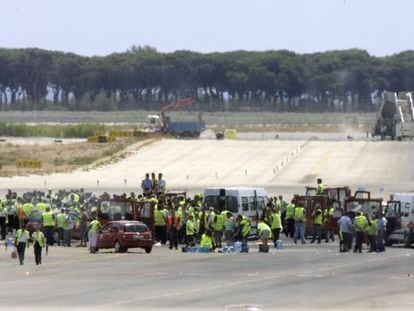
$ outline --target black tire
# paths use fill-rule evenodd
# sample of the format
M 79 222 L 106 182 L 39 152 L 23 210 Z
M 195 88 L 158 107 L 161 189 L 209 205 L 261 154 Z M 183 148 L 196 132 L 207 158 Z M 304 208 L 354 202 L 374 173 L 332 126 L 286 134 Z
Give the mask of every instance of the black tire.
M 148 247 L 146 248 L 145 249 L 146 254 L 147 253 L 151 253 L 152 249 L 152 247 Z
M 394 242 L 393 240 L 388 240 L 385 242 L 385 246 L 392 246 Z

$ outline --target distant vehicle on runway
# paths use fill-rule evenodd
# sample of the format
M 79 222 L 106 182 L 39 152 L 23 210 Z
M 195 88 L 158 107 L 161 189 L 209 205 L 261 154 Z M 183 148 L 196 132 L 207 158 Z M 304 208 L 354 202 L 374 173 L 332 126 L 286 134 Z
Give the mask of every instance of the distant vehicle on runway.
M 126 252 L 130 248 L 143 248 L 146 253 L 151 253 L 154 242 L 152 234 L 147 225 L 139 221 L 127 221 L 124 220 L 120 221 L 109 221 L 99 232 L 97 238 L 97 249 L 107 249 L 114 248 L 116 252 Z
M 388 223 L 386 229 L 386 243 L 389 247 L 394 243 L 403 243 L 405 247 L 409 248 L 414 241 L 414 193 L 397 193 L 392 196 L 392 200 L 388 201 L 385 212 Z
M 264 188 L 246 187 L 235 187 L 221 188 L 218 187 L 214 188 L 208 188 L 204 190 L 204 203 L 207 208 L 212 207 L 216 210 L 220 211 L 225 210 L 232 212 L 234 216 L 243 215 L 249 217 L 251 225 L 250 235 L 255 235 L 257 230 L 257 226 L 259 218 L 262 214 L 268 202 L 268 195 Z

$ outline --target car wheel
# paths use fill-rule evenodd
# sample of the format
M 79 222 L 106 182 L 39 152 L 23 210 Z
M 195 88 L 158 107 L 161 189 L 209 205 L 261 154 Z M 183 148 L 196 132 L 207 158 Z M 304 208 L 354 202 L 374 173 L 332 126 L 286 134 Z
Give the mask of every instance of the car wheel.
M 118 252 L 122 252 L 122 247 L 119 241 L 116 241 L 114 246 L 115 250 L 115 252 L 120 253 Z
M 146 247 L 145 250 L 146 253 L 151 253 L 152 249 L 152 247 Z

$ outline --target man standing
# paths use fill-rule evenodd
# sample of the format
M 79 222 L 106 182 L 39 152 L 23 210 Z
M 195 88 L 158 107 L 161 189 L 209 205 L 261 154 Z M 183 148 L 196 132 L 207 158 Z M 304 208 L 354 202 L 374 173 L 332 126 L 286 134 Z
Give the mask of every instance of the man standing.
M 318 242 L 319 245 L 321 242 L 321 236 L 322 216 L 322 209 L 321 209 L 319 204 L 315 204 L 315 209 L 312 215 L 313 219 L 314 230 L 313 237 L 311 243 L 314 243 L 316 239 L 316 235 L 317 236 Z
M 385 251 L 384 242 L 384 238 L 386 230 L 387 222 L 387 220 L 384 214 L 385 213 L 382 213 L 382 217 L 378 220 L 377 227 L 377 250 L 378 252 L 382 252 Z
M 166 191 L 166 182 L 163 178 L 163 177 L 162 173 L 159 173 L 158 176 L 158 183 L 157 188 L 158 188 L 157 190 L 158 194 L 164 194 Z
M 325 242 L 327 243 L 329 242 L 329 238 L 331 238 L 332 242 L 334 242 L 334 233 L 332 229 L 333 208 L 332 206 L 331 206 L 328 207 L 328 208 L 324 210 L 324 215 L 323 215 L 325 230 Z
M 322 179 L 320 178 L 317 179 L 317 184 L 316 195 L 323 195 L 324 193 L 325 187 L 323 183 L 322 184 Z
M 277 240 L 279 240 L 280 232 L 282 229 L 282 225 L 280 211 L 278 208 L 279 207 L 274 207 L 271 216 L 271 228 L 273 237 L 274 247 L 278 246 L 277 245 Z
M 8 212 L 7 205 L 5 200 L 2 200 L 1 204 L 0 205 L 0 225 L 1 238 L 3 241 L 6 237 L 6 235 L 8 220 Z
M 341 251 L 345 252 L 349 252 L 351 250 L 352 246 L 352 237 L 351 233 L 352 227 L 352 222 L 350 218 L 343 211 L 341 217 L 338 221 L 339 229 L 340 243 L 342 243 L 342 246 Z
M 369 218 L 367 228 L 366 226 L 366 231 L 369 239 L 370 247 L 369 251 L 367 252 L 376 252 L 377 248 L 376 241 L 377 243 L 377 220 L 375 214 L 374 214 Z
M 163 210 L 164 209 L 164 205 L 162 201 L 158 201 L 160 202 L 154 207 L 154 216 L 155 234 L 155 238 L 157 242 L 161 242 L 163 246 L 166 242 L 166 219 L 165 214 Z
M 285 233 L 286 237 L 290 236 L 292 238 L 294 237 L 295 227 L 295 218 L 294 220 L 295 208 L 294 202 L 292 199 L 291 203 L 288 204 L 286 208 L 286 215 L 285 215 L 287 231 L 286 229 Z
M 362 253 L 362 246 L 364 235 L 364 233 L 368 223 L 366 218 L 361 211 L 359 214 L 355 219 L 355 223 L 356 239 L 355 243 L 354 252 L 357 252 Z
M 300 237 L 302 244 L 306 244 L 304 237 L 305 233 L 305 228 L 306 212 L 304 207 L 300 206 L 299 206 L 295 208 L 294 217 L 295 222 L 295 226 L 294 243 L 297 244 L 297 239 Z
M 50 210 L 50 208 L 48 205 L 45 210 L 46 211 L 42 213 L 42 220 L 43 226 L 45 230 L 46 240 L 48 245 L 53 246 L 53 232 L 55 227 L 55 223 L 54 219 L 53 214 Z
M 149 176 L 149 173 L 146 173 L 145 175 L 145 179 L 142 180 L 141 185 L 142 191 L 144 196 L 150 196 L 152 192 L 153 184 Z
M 173 247 L 178 250 L 178 243 L 179 239 L 178 234 L 180 230 L 181 226 L 180 225 L 180 219 L 177 212 L 173 207 L 170 211 L 170 215 L 168 217 L 169 237 L 170 240 L 169 249 L 173 249 Z
M 35 229 L 37 229 L 33 232 L 32 237 L 32 242 L 34 249 L 35 261 L 36 265 L 42 264 L 41 263 L 41 259 L 42 249 L 45 245 L 45 238 L 43 234 L 40 230 L 40 226 L 38 224 Z
M 94 219 L 90 222 L 89 226 L 88 235 L 90 250 L 91 253 L 95 253 L 97 250 L 97 235 L 100 229 L 101 229 L 101 225 L 95 214 L 93 214 Z
M 14 244 L 17 249 L 20 265 L 24 265 L 24 261 L 26 246 L 27 248 L 29 247 L 29 243 L 30 235 L 29 231 L 24 228 L 20 228 L 17 232 Z
M 58 232 L 58 246 L 63 245 L 64 231 L 66 220 L 66 219 L 63 207 L 56 217 L 56 224 Z

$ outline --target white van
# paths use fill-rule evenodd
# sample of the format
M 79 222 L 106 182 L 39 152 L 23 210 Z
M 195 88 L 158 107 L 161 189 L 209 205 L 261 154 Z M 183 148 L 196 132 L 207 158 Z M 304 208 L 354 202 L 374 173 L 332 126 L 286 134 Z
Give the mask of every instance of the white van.
M 258 221 L 262 213 L 268 202 L 268 196 L 264 188 L 246 187 L 231 187 L 223 188 L 215 187 L 213 188 L 208 188 L 204 190 L 204 203 L 207 208 L 212 207 L 220 212 L 225 209 L 233 213 L 234 217 L 238 215 L 244 215 L 250 218 L 251 228 L 250 234 L 256 234 Z
M 393 200 L 388 202 L 387 201 L 386 213 L 386 217 L 388 221 L 386 239 L 387 245 L 391 245 L 396 242 L 397 243 L 403 243 L 406 247 L 410 247 L 413 242 L 414 244 L 414 193 L 397 193 L 393 195 Z

